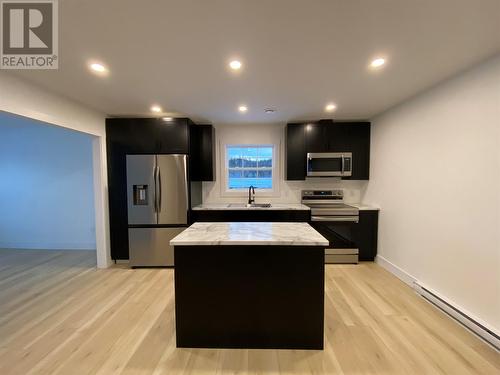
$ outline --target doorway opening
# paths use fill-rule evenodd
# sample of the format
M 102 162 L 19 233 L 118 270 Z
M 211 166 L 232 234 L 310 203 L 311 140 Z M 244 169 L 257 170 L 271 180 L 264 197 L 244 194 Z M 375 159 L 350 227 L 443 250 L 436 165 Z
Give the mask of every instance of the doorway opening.
M 0 248 L 1 254 L 9 259 L 28 259 L 32 256 L 39 257 L 40 261 L 55 259 L 62 260 L 61 264 L 69 265 L 74 263 L 95 267 L 97 263 L 96 223 L 93 151 L 95 136 L 28 118 L 0 111 Z

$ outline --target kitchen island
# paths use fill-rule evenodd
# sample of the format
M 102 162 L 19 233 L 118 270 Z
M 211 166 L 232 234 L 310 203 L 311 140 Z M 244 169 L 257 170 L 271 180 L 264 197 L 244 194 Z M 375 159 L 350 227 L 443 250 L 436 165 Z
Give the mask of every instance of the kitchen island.
M 324 249 L 329 242 L 307 223 L 261 222 L 226 222 L 208 223 L 194 224 L 169 242 L 174 246 L 175 266 L 175 301 L 177 346 L 199 348 L 271 348 L 294 349 L 323 349 L 324 305 Z

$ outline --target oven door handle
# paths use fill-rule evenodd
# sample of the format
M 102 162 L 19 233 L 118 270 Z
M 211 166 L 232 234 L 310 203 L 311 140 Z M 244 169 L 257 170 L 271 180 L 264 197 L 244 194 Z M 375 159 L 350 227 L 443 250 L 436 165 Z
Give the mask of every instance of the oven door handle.
M 332 199 L 302 199 L 301 202 L 303 204 L 308 205 L 312 207 L 317 206 L 328 207 L 332 207 L 332 204 L 337 204 L 342 203 L 342 201 L 337 199 L 338 200 Z
M 312 216 L 311 221 L 335 222 L 351 222 L 358 223 L 359 221 L 359 216 L 338 216 L 334 217 L 328 216 Z

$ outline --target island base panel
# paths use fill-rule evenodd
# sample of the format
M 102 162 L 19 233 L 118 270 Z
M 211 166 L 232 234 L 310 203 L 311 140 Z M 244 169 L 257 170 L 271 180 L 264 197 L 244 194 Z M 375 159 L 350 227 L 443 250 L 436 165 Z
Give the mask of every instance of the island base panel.
M 324 313 L 324 248 L 315 246 L 248 246 L 175 246 L 175 299 L 177 347 L 206 348 L 261 348 L 284 349 L 323 349 Z

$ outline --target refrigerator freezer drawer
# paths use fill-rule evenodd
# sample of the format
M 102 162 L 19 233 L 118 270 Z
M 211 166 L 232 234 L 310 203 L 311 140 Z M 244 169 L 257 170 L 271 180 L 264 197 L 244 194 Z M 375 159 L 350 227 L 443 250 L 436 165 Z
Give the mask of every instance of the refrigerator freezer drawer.
M 174 228 L 129 228 L 129 253 L 130 261 L 129 263 L 131 267 L 169 266 L 174 266 L 174 248 L 170 244 L 170 240 L 187 228 L 183 227 L 176 227 Z

